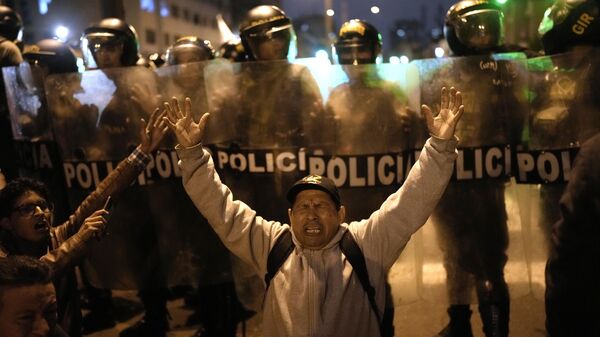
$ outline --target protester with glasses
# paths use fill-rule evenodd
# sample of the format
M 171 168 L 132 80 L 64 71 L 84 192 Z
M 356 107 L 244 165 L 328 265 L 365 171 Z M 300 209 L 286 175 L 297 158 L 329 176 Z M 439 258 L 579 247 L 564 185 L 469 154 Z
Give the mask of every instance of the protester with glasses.
M 56 288 L 59 308 L 58 313 L 59 323 L 72 337 L 81 335 L 81 315 L 74 266 L 79 263 L 84 256 L 89 243 L 101 238 L 105 233 L 109 212 L 102 207 L 109 196 L 118 200 L 118 195 L 140 174 L 151 159 L 149 154 L 157 148 L 167 130 L 166 125 L 161 119 L 162 115 L 157 108 L 148 122 L 142 121 L 143 127 L 140 132 L 141 144 L 109 174 L 79 206 L 66 222 L 59 226 L 53 227 L 53 206 L 48 197 L 48 191 L 43 183 L 29 178 L 19 178 L 12 181 L 0 192 L 0 258 L 15 255 L 24 255 L 40 259 L 49 265 Z

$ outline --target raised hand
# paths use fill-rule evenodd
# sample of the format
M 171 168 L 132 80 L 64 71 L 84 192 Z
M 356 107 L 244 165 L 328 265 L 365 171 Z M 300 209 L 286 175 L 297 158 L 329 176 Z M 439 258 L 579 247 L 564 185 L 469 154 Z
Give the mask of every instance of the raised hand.
M 148 154 L 154 151 L 158 146 L 162 140 L 164 136 L 168 130 L 167 122 L 162 118 L 166 116 L 166 111 L 161 112 L 157 107 L 151 115 L 148 124 L 142 117 L 141 121 L 142 127 L 140 131 L 141 144 L 140 145 L 140 150 L 145 153 Z
M 449 93 L 445 86 L 441 91 L 441 105 L 440 112 L 434 117 L 430 108 L 426 105 L 421 105 L 421 111 L 426 121 L 430 135 L 442 139 L 452 139 L 454 136 L 456 126 L 464 111 L 464 107 L 462 104 L 462 97 L 460 91 L 458 91 L 453 87 L 451 87 Z
M 171 103 L 165 102 L 164 104 L 167 116 L 162 118 L 167 122 L 168 127 L 175 133 L 178 143 L 184 147 L 191 147 L 200 143 L 202 139 L 209 115 L 209 113 L 204 113 L 201 117 L 199 123 L 194 122 L 191 111 L 192 110 L 190 97 L 186 97 L 185 102 L 184 111 L 182 112 L 177 98 L 173 97 Z

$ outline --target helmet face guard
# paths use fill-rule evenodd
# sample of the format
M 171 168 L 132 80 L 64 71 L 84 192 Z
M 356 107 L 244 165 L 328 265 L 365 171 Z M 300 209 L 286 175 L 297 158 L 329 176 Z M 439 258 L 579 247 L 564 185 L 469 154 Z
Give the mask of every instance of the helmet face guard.
M 215 52 L 211 44 L 208 40 L 204 40 L 194 36 L 189 36 L 178 39 L 172 46 L 170 46 L 167 50 L 165 57 L 166 63 L 170 65 L 175 65 L 205 61 L 214 59 L 215 55 Z
M 289 23 L 281 26 L 271 27 L 267 29 L 257 30 L 246 33 L 246 40 L 252 56 L 257 60 L 268 60 L 285 59 L 291 57 L 295 57 L 295 50 L 296 36 L 292 24 Z
M 501 11 L 490 9 L 480 9 L 458 16 L 456 22 L 450 24 L 454 25 L 456 36 L 461 43 L 470 49 L 477 50 L 490 50 L 501 45 L 504 39 L 503 14 Z
M 199 62 L 209 60 L 214 58 L 213 54 L 195 45 L 190 43 L 191 44 L 180 45 L 173 49 L 168 51 L 167 58 L 167 63 L 170 65 L 177 65 L 181 64 Z
M 90 26 L 84 30 L 84 34 L 82 38 L 82 48 L 86 64 L 86 68 L 111 67 L 123 67 L 136 65 L 140 59 L 139 50 L 139 40 L 135 28 L 121 19 L 115 18 L 105 18 L 99 22 Z M 112 49 L 122 49 L 120 60 L 117 61 L 107 55 L 103 55 L 102 59 L 105 61 L 106 65 L 98 64 L 99 57 L 93 58 L 101 51 L 109 52 Z
M 357 43 L 349 44 L 345 44 L 335 44 L 333 49 L 334 55 L 334 59 L 337 59 L 339 64 L 351 64 L 355 65 L 360 64 L 369 64 L 376 63 L 377 53 L 372 47 Z
M 82 39 L 82 52 L 84 61 L 88 69 L 95 69 L 99 67 L 96 57 L 99 52 L 116 52 L 121 51 L 122 55 L 125 42 L 125 37 L 108 32 L 97 32 L 85 35 Z

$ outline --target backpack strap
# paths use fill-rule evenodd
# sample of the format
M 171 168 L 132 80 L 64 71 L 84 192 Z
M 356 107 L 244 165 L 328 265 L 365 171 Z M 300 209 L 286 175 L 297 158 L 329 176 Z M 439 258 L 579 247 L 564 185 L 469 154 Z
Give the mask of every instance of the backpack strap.
M 375 289 L 370 282 L 365 260 L 362 251 L 356 242 L 349 230 L 347 230 L 343 235 L 340 244 L 340 248 L 352 266 L 367 296 L 371 306 L 371 308 L 375 315 L 377 320 L 380 332 L 382 328 L 382 321 L 380 313 L 379 313 L 375 299 Z
M 270 283 L 272 279 L 283 264 L 287 259 L 294 249 L 294 245 L 292 239 L 291 231 L 287 230 L 283 233 L 282 233 L 276 241 L 272 249 L 270 250 L 267 261 L 267 272 L 265 275 L 264 279 L 266 286 L 266 290 L 268 290 Z
M 375 315 L 377 320 L 380 332 L 382 329 L 382 320 L 375 301 L 375 289 L 371 284 L 369 278 L 365 260 L 362 251 L 351 234 L 348 230 L 343 235 L 340 244 L 341 251 L 346 256 L 361 284 L 363 289 L 367 295 L 371 308 Z M 283 264 L 287 259 L 294 249 L 291 232 L 287 230 L 277 239 L 273 247 L 269 253 L 267 261 L 267 272 L 264 278 L 266 286 L 265 293 L 268 289 L 272 279 Z

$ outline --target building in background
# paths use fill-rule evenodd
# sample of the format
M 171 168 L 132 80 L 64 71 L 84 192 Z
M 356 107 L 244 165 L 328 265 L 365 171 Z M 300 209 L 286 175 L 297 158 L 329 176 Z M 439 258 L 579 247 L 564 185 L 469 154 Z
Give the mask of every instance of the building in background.
M 223 42 L 217 23 L 217 15 L 221 14 L 226 22 L 231 22 L 229 0 L 123 0 L 125 11 L 125 20 L 136 28 L 140 39 L 140 50 L 143 55 L 163 51 L 180 37 L 188 35 L 194 35 L 211 41 L 216 46 Z
M 239 24 L 248 10 L 263 3 L 281 6 L 291 16 L 295 24 L 299 43 L 299 56 L 308 57 L 323 49 L 329 51 L 329 46 L 335 35 L 339 23 L 352 18 L 365 19 L 375 25 L 384 35 L 384 61 L 393 56 L 406 55 L 409 59 L 434 57 L 431 46 L 437 43 L 435 38 L 440 36 L 446 11 L 456 0 L 433 0 L 426 2 L 402 2 L 395 0 L 277 0 L 273 1 L 257 0 L 89 0 L 85 1 L 63 0 L 6 0 L 1 2 L 16 9 L 22 16 L 25 24 L 24 41 L 28 44 L 44 38 L 60 36 L 74 47 L 78 46 L 80 36 L 84 28 L 102 18 L 111 16 L 123 18 L 135 27 L 140 39 L 141 50 L 144 55 L 162 51 L 178 37 L 188 35 L 197 35 L 209 40 L 215 45 L 222 43 L 222 35 L 218 28 L 216 16 L 220 14 L 233 32 L 237 33 Z M 555 0 L 491 0 L 499 2 L 505 10 L 506 43 L 519 45 L 535 50 L 541 49 L 537 28 L 545 11 Z
M 127 22 L 135 27 L 139 37 L 141 54 L 146 55 L 156 52 L 162 52 L 179 37 L 189 35 L 196 35 L 209 40 L 215 45 L 219 45 L 222 41 L 216 18 L 219 13 L 227 23 L 232 22 L 231 18 L 232 8 L 237 8 L 235 0 L 90 0 L 84 1 L 62 0 L 16 0 L 4 2 L 16 9 L 22 15 L 25 27 L 24 32 L 24 43 L 33 43 L 41 39 L 56 37 L 66 41 L 73 47 L 78 47 L 80 38 L 84 29 L 91 24 L 105 17 L 115 17 L 124 18 Z M 237 27 L 231 27 L 233 31 Z

